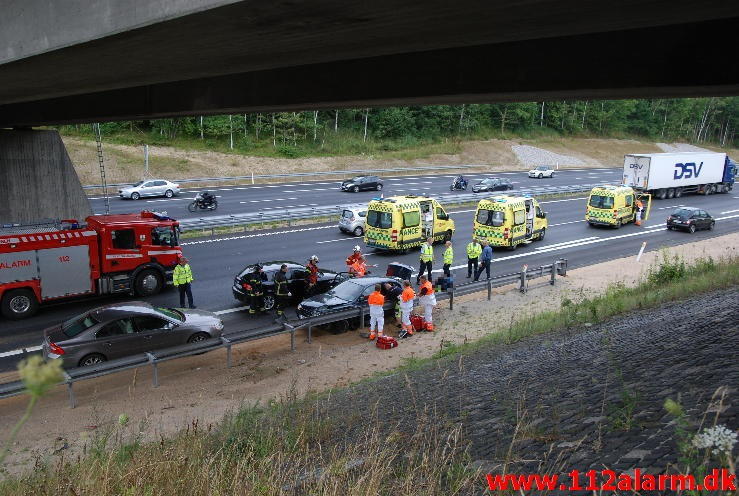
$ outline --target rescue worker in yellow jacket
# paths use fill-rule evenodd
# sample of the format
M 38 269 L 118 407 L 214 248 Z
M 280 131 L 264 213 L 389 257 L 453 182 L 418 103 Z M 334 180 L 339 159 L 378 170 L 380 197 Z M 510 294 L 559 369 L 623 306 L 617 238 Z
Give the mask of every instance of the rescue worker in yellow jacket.
M 377 337 L 382 337 L 384 328 L 384 308 L 385 298 L 381 291 L 382 288 L 380 284 L 375 284 L 375 291 L 368 296 L 368 300 L 370 317 L 370 330 L 369 339 L 373 340 Z
M 414 305 L 415 293 L 411 286 L 411 282 L 406 280 L 403 283 L 404 288 L 400 300 L 401 322 L 401 330 L 399 334 L 401 338 L 412 336 L 414 334 L 414 330 L 410 320 L 411 313 Z
M 478 268 L 478 261 L 480 256 L 482 252 L 482 247 L 477 239 L 473 237 L 473 240 L 467 245 L 466 250 L 467 254 L 468 262 L 467 268 L 468 272 L 467 278 L 471 278 L 473 274 L 477 272 Z
M 180 308 L 185 308 L 185 295 L 187 297 L 189 308 L 193 309 L 196 308 L 193 302 L 193 296 L 191 288 L 191 284 L 194 279 L 188 261 L 185 257 L 180 256 L 178 260 L 178 264 L 175 268 L 173 274 L 173 285 L 179 289 Z
M 450 268 L 453 262 L 454 254 L 452 245 L 452 241 L 446 241 L 445 246 L 447 247 L 443 253 L 443 272 L 446 277 L 449 278 L 451 277 L 451 273 Z
M 432 311 L 436 304 L 436 299 L 433 286 L 429 280 L 424 276 L 420 276 L 421 283 L 419 293 L 419 303 L 424 307 L 424 316 L 425 326 L 424 330 L 431 332 L 435 330 L 432 322 Z
M 418 285 L 420 276 L 427 270 L 428 272 L 428 278 L 431 279 L 432 267 L 434 254 L 433 249 L 433 238 L 429 237 L 426 242 L 421 245 L 420 258 L 420 267 L 416 282 Z

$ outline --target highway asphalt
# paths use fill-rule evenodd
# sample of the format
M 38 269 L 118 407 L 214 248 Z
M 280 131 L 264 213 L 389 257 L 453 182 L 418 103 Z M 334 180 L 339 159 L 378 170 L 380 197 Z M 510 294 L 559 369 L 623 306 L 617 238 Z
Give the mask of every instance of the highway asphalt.
M 182 194 L 171 199 L 161 198 L 146 198 L 135 201 L 121 199 L 116 196 L 110 198 L 111 213 L 126 213 L 144 210 L 166 211 L 168 215 L 178 219 L 208 218 L 213 216 L 261 212 L 265 213 L 289 209 L 345 205 L 366 202 L 380 193 L 373 191 L 364 191 L 357 193 L 339 191 L 339 180 L 319 180 L 317 181 L 293 182 L 281 184 L 227 185 L 210 188 L 183 188 Z M 471 180 L 467 192 L 461 191 L 456 193 L 471 193 L 471 184 L 487 177 L 501 177 L 512 181 L 515 189 L 534 187 L 600 183 L 616 183 L 621 181 L 621 169 L 564 169 L 557 172 L 553 178 L 536 179 L 528 177 L 527 171 L 511 172 L 470 173 L 464 176 Z M 415 194 L 427 194 L 431 196 L 442 193 L 450 194 L 449 186 L 456 173 L 446 173 L 385 177 L 383 192 L 384 196 Z M 218 196 L 219 208 L 215 211 L 189 213 L 187 206 L 198 192 L 206 189 Z M 105 213 L 104 199 L 94 195 L 90 200 L 94 213 Z
M 520 247 L 516 251 L 496 250 L 492 269 L 494 274 L 518 271 L 524 263 L 532 268 L 549 263 L 561 257 L 568 259 L 570 267 L 584 266 L 620 257 L 635 255 L 643 241 L 647 241 L 647 251 L 739 231 L 739 195 L 734 191 L 728 194 L 705 196 L 688 195 L 679 199 L 655 201 L 648 221 L 641 228 L 630 224 L 619 230 L 589 227 L 583 219 L 586 201 L 585 195 L 541 201 L 543 208 L 548 212 L 549 228 L 545 240 Z M 269 317 L 250 318 L 231 294 L 231 285 L 235 274 L 246 265 L 273 260 L 291 260 L 304 263 L 313 254 L 319 255 L 321 268 L 345 270 L 343 261 L 356 243 L 363 247 L 362 239 L 339 233 L 335 223 L 297 227 L 239 235 L 185 240 L 182 245 L 194 271 L 195 279 L 193 290 L 197 307 L 218 312 L 226 324 L 226 332 L 254 328 L 269 322 Z M 103 297 L 44 306 L 35 317 L 21 321 L 0 320 L 0 371 L 13 368 L 21 356 L 17 350 L 40 345 L 43 329 L 96 306 L 125 299 L 121 297 Z M 700 231 L 693 234 L 665 230 L 665 220 L 670 210 L 679 205 L 699 206 L 706 209 L 717 219 L 715 231 Z M 466 259 L 464 247 L 471 237 L 474 208 L 449 210 L 456 223 L 454 273 L 458 284 L 466 282 Z M 368 261 L 379 266 L 375 271 L 383 273 L 388 263 L 396 261 L 418 266 L 418 251 L 403 255 L 380 253 L 368 251 Z M 146 300 L 158 305 L 178 306 L 177 292 L 168 290 Z M 442 247 L 436 246 L 434 270 L 440 272 Z

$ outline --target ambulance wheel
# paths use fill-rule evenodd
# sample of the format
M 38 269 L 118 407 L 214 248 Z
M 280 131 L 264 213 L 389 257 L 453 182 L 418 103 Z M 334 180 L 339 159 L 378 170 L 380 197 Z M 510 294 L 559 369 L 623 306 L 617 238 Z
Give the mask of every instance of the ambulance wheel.
M 541 241 L 544 239 L 545 235 L 546 229 L 542 229 L 539 235 L 536 239 L 536 241 Z
M 512 243 L 508 248 L 509 251 L 515 251 L 517 249 L 518 245 L 514 243 Z
M 622 226 L 622 220 L 620 219 L 618 219 L 614 225 L 615 229 L 620 229 Z
M 138 200 L 140 198 L 140 194 L 136 192 L 133 192 L 131 195 L 131 199 L 134 200 Z
M 136 295 L 141 296 L 149 296 L 157 294 L 161 291 L 163 284 L 163 277 L 158 271 L 151 269 L 147 269 L 140 272 L 136 277 L 134 287 Z
M 669 188 L 667 191 L 667 198 L 670 199 L 674 198 L 675 196 L 675 189 L 673 188 Z
M 29 317 L 35 314 L 38 308 L 38 302 L 33 292 L 28 289 L 15 289 L 6 292 L 0 305 L 3 316 L 12 320 L 18 320 Z

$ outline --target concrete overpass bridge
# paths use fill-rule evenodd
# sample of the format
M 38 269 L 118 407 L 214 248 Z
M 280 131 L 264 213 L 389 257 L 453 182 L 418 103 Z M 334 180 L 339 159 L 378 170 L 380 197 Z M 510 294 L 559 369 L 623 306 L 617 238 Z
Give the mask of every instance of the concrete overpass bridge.
M 0 29 L 0 127 L 25 128 L 40 125 L 225 113 L 414 104 L 541 100 L 579 98 L 667 97 L 739 94 L 739 68 L 735 62 L 736 35 L 739 29 L 739 3 L 722 0 L 474 0 L 364 0 L 276 0 L 267 2 L 226 0 L 10 0 L 4 3 Z M 23 168 L 11 151 L 19 146 L 19 131 L 0 132 L 0 185 L 13 192 L 34 178 L 19 180 L 17 172 L 3 174 L 8 162 L 16 159 L 16 171 L 33 166 L 33 146 Z

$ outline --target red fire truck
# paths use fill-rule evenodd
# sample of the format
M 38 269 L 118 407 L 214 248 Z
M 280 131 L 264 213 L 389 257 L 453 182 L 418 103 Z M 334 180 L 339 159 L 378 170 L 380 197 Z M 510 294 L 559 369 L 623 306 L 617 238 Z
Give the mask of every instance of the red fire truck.
M 81 225 L 75 220 L 66 220 L 53 224 L 7 225 L 0 227 L 0 310 L 7 319 L 20 319 L 34 315 L 41 303 L 79 296 L 124 293 L 146 296 L 159 293 L 165 284 L 171 283 L 173 269 L 181 252 L 178 242 L 178 221 L 146 210 L 139 214 L 95 215 L 86 218 L 86 225 Z

